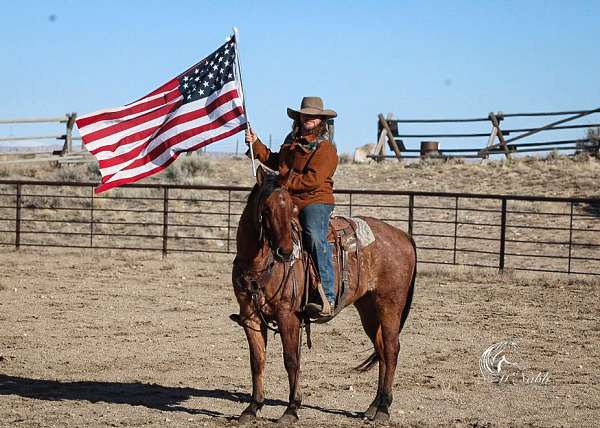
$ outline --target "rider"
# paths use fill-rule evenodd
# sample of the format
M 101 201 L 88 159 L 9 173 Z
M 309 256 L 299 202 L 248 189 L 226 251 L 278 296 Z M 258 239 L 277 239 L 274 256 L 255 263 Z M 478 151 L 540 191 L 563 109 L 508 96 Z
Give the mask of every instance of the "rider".
M 310 304 L 321 316 L 333 316 L 335 306 L 334 275 L 332 260 L 332 250 L 327 238 L 329 219 L 334 208 L 333 183 L 332 179 L 338 163 L 338 158 L 336 148 L 329 138 L 326 121 L 337 116 L 335 111 L 323 108 L 323 100 L 319 97 L 303 97 L 300 110 L 287 109 L 288 116 L 293 120 L 292 131 L 286 138 L 279 152 L 272 152 L 265 146 L 251 129 L 246 129 L 245 144 L 251 144 L 255 157 L 268 167 L 279 172 L 281 184 L 285 183 L 294 203 L 300 211 L 299 217 L 302 227 L 303 242 L 316 264 L 327 301 L 320 305 Z

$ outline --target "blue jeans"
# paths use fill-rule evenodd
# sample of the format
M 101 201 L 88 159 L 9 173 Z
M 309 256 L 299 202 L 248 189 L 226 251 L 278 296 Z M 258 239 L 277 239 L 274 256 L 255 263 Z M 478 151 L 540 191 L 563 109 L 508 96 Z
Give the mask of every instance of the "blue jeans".
M 334 303 L 336 297 L 334 287 L 334 274 L 332 260 L 332 250 L 330 245 L 327 241 L 327 237 L 329 221 L 330 216 L 334 208 L 333 204 L 311 204 L 302 209 L 300 213 L 300 221 L 303 229 L 302 231 L 304 247 L 308 250 L 317 266 L 325 294 L 330 303 Z

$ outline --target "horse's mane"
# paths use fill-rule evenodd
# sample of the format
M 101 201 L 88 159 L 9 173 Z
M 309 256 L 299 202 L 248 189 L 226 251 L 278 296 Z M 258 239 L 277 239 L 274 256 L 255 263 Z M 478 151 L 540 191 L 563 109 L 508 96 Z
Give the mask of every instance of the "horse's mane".
M 248 203 L 245 210 L 251 209 L 252 217 L 251 217 L 254 221 L 254 214 L 257 213 L 257 206 L 260 201 L 265 199 L 269 196 L 275 191 L 281 188 L 278 182 L 276 174 L 265 174 L 263 183 L 260 185 L 257 183 L 252 189 L 250 194 L 248 198 Z
M 269 196 L 276 190 L 281 188 L 279 184 L 278 185 L 277 175 L 273 174 L 266 174 L 263 181 L 262 185 L 256 184 L 253 188 L 249 196 L 248 200 L 253 202 L 257 202 Z

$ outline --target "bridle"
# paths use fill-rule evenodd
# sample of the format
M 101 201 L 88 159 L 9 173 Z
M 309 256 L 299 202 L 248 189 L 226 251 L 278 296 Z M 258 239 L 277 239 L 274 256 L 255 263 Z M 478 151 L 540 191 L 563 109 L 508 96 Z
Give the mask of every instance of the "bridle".
M 307 305 L 309 296 L 309 262 L 302 246 L 301 227 L 297 218 L 292 215 L 291 225 L 293 248 L 292 254 L 287 260 L 283 258 L 278 249 L 274 249 L 271 237 L 265 232 L 269 230 L 263 215 L 263 207 L 265 196 L 260 192 L 255 219 L 258 220 L 260 248 L 264 248 L 264 241 L 267 240 L 270 250 L 265 268 L 260 271 L 250 271 L 242 269 L 242 275 L 236 282 L 243 278 L 245 287 L 249 293 L 254 307 L 254 312 L 266 328 L 276 334 L 280 333 L 279 325 L 272 320 L 267 319 L 262 308 L 270 304 L 272 300 L 282 292 L 284 286 L 289 282 L 291 276 L 292 284 L 292 299 L 291 304 L 294 308 L 298 292 L 298 281 L 295 274 L 294 262 L 298 259 L 303 259 L 304 283 L 302 301 L 301 305 Z M 261 304 L 260 299 L 262 293 L 264 297 L 264 288 L 261 283 L 266 273 L 271 273 L 276 263 L 284 263 L 283 278 L 273 295 Z M 299 313 L 300 321 L 300 327 L 298 333 L 298 345 L 296 350 L 298 361 L 300 361 L 302 345 L 302 335 L 304 328 L 306 331 L 306 341 L 308 348 L 312 348 L 311 331 L 311 320 L 305 314 Z M 249 326 L 245 322 L 252 314 L 245 317 L 240 317 L 235 321 L 241 326 L 256 331 L 262 332 L 262 328 L 258 330 Z M 292 397 L 296 395 L 296 385 L 290 393 Z M 240 263 L 236 256 L 234 264 L 238 263 L 238 268 Z M 276 189 L 272 192 L 285 190 L 283 189 Z
M 291 225 L 293 249 L 292 253 L 286 258 L 280 251 L 280 247 L 275 247 L 270 236 L 269 236 L 264 232 L 270 230 L 267 221 L 267 216 L 263 214 L 265 196 L 259 194 L 259 202 L 257 205 L 257 209 L 256 218 L 258 219 L 259 231 L 259 241 L 262 244 L 266 238 L 274 258 L 284 262 L 291 262 L 292 265 L 301 253 L 302 245 L 301 232 L 301 228 L 298 220 L 294 217 L 290 218 Z M 277 192 L 288 191 L 282 188 L 276 188 L 269 195 Z
M 297 296 L 298 282 L 294 270 L 294 264 L 303 254 L 301 231 L 301 227 L 297 218 L 293 217 L 290 219 L 292 236 L 293 248 L 292 252 L 288 257 L 284 257 L 280 252 L 279 247 L 275 247 L 268 233 L 270 229 L 268 225 L 266 215 L 263 215 L 264 201 L 268 195 L 261 194 L 258 195 L 259 201 L 255 218 L 257 219 L 259 230 L 259 247 L 263 249 L 265 240 L 268 244 L 270 249 L 265 268 L 258 271 L 247 271 L 241 276 L 249 286 L 245 287 L 249 293 L 254 306 L 254 311 L 258 316 L 262 323 L 270 330 L 279 334 L 279 330 L 273 321 L 268 321 L 263 311 L 263 307 L 271 303 L 274 298 L 280 293 L 291 278 L 292 282 L 292 304 Z M 276 264 L 284 264 L 284 272 L 282 280 L 272 296 L 261 304 L 260 300 L 261 294 L 264 295 L 264 286 L 261 284 L 267 274 L 271 274 Z M 278 188 L 272 191 L 269 195 L 276 192 L 284 191 L 286 189 Z M 247 317 L 244 319 L 240 319 L 240 324 L 250 328 L 243 323 Z M 236 257 L 234 263 L 238 262 Z M 305 293 L 308 291 L 305 287 Z

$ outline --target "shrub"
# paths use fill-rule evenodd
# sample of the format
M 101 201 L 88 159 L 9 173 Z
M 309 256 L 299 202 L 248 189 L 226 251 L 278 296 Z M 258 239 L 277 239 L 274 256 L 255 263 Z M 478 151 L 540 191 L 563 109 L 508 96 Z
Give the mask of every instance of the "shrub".
M 195 176 L 199 175 L 206 176 L 212 176 L 215 171 L 209 159 L 204 159 L 193 156 L 187 156 L 181 161 L 180 161 L 179 165 L 184 174 L 188 176 Z
M 184 175 L 181 170 L 178 164 L 172 164 L 166 169 L 164 174 L 167 180 L 174 182 L 178 182 L 182 180 Z
M 73 167 L 61 167 L 56 173 L 56 177 L 58 181 L 73 182 L 83 181 L 83 175 L 81 169 Z
M 346 153 L 343 153 L 339 155 L 339 164 L 348 164 L 353 162 L 353 160 L 352 156 Z
M 87 173 L 91 180 L 97 180 L 101 178 L 101 176 L 99 168 L 98 163 L 94 161 L 87 164 Z
M 195 184 L 197 180 L 194 180 L 195 177 L 208 177 L 213 176 L 216 171 L 209 160 L 191 156 L 186 156 L 179 161 L 174 163 L 167 168 L 164 173 L 167 180 L 178 183 Z

